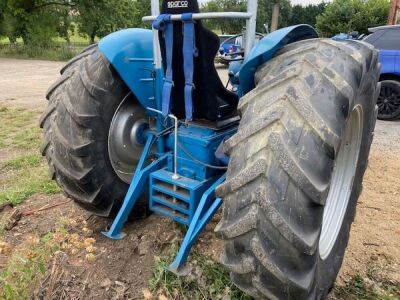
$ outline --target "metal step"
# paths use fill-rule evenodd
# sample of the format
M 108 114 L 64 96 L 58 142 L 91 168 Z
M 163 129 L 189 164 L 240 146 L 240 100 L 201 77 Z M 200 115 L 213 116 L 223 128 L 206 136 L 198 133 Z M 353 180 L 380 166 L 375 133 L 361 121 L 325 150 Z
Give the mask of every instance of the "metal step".
M 153 172 L 150 176 L 150 209 L 156 213 L 172 219 L 183 224 L 188 225 L 192 219 L 200 198 L 207 185 L 205 183 L 181 176 L 177 179 L 174 179 L 172 172 L 163 169 Z

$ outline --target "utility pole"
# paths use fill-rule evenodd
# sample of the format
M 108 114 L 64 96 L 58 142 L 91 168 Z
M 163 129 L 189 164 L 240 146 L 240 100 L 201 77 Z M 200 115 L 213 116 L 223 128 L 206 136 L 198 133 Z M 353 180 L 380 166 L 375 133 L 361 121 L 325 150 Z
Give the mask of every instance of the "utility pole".
M 388 25 L 393 25 L 397 24 L 398 14 L 398 12 L 400 8 L 399 4 L 399 0 L 392 0 L 388 18 Z
M 272 14 L 271 27 L 271 32 L 272 32 L 278 29 L 279 14 L 280 10 L 280 0 L 276 0 L 274 5 L 273 8 Z

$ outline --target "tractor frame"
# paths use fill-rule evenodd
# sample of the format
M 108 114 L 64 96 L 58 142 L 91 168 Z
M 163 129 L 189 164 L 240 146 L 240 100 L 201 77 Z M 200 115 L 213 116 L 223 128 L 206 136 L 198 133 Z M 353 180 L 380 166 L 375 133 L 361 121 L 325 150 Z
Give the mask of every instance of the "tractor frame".
M 126 29 L 114 33 L 102 39 L 99 44 L 99 49 L 108 60 L 131 91 L 134 97 L 145 110 L 150 122 L 150 126 L 138 126 L 133 138 L 144 143 L 144 148 L 129 188 L 122 205 L 109 230 L 103 233 L 109 238 L 117 240 L 124 238 L 123 227 L 139 199 L 148 189 L 150 210 L 189 227 L 176 257 L 169 270 L 180 275 L 188 274 L 189 268 L 185 266 L 191 247 L 222 204 L 222 199 L 215 196 L 215 189 L 225 181 L 228 158 L 221 154 L 219 150 L 224 141 L 236 133 L 239 119 L 233 120 L 221 128 L 194 122 L 182 122 L 173 115 L 166 117 L 161 114 L 164 74 L 157 30 L 135 29 Z M 256 31 L 257 0 L 249 0 L 246 12 L 199 13 L 192 16 L 194 20 L 222 18 L 238 18 L 246 20 L 245 46 L 245 57 L 242 63 L 235 62 L 235 67 L 231 69 L 236 83 L 239 97 L 243 96 L 255 87 L 254 76 L 257 68 L 272 58 L 277 51 L 286 45 L 297 41 L 317 37 L 315 30 L 309 25 L 299 25 L 280 29 L 266 36 L 255 47 L 254 42 Z M 143 18 L 144 21 L 154 21 L 160 13 L 158 0 L 151 0 L 151 16 Z M 178 22 L 182 20 L 182 15 L 172 15 L 170 20 Z

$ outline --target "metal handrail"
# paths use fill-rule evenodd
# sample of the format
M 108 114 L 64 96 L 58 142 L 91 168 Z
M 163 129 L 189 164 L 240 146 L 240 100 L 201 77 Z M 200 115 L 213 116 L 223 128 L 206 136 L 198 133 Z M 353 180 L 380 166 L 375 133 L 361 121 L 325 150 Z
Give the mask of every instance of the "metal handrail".
M 194 13 L 192 16 L 193 20 L 212 19 L 226 18 L 229 19 L 243 19 L 247 20 L 251 18 L 252 17 L 252 13 L 244 12 L 210 12 L 208 13 Z M 182 19 L 182 14 L 174 14 L 172 15 L 171 16 L 171 20 L 174 21 L 181 21 Z M 158 16 L 147 16 L 142 18 L 143 21 L 146 22 L 154 21 L 157 17 Z

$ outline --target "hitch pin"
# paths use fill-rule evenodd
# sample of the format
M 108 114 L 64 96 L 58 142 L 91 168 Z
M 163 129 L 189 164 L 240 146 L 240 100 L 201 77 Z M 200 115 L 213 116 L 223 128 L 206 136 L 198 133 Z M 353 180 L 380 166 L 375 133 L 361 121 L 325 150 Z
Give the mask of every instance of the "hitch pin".
M 177 171 L 177 152 L 178 132 L 178 119 L 175 115 L 171 114 L 169 114 L 168 117 L 174 121 L 174 173 L 172 177 L 175 180 L 179 179 L 180 177 Z M 148 107 L 147 106 L 147 110 L 157 113 L 162 115 L 162 112 L 158 110 Z M 176 186 L 174 186 L 174 189 L 176 189 Z

